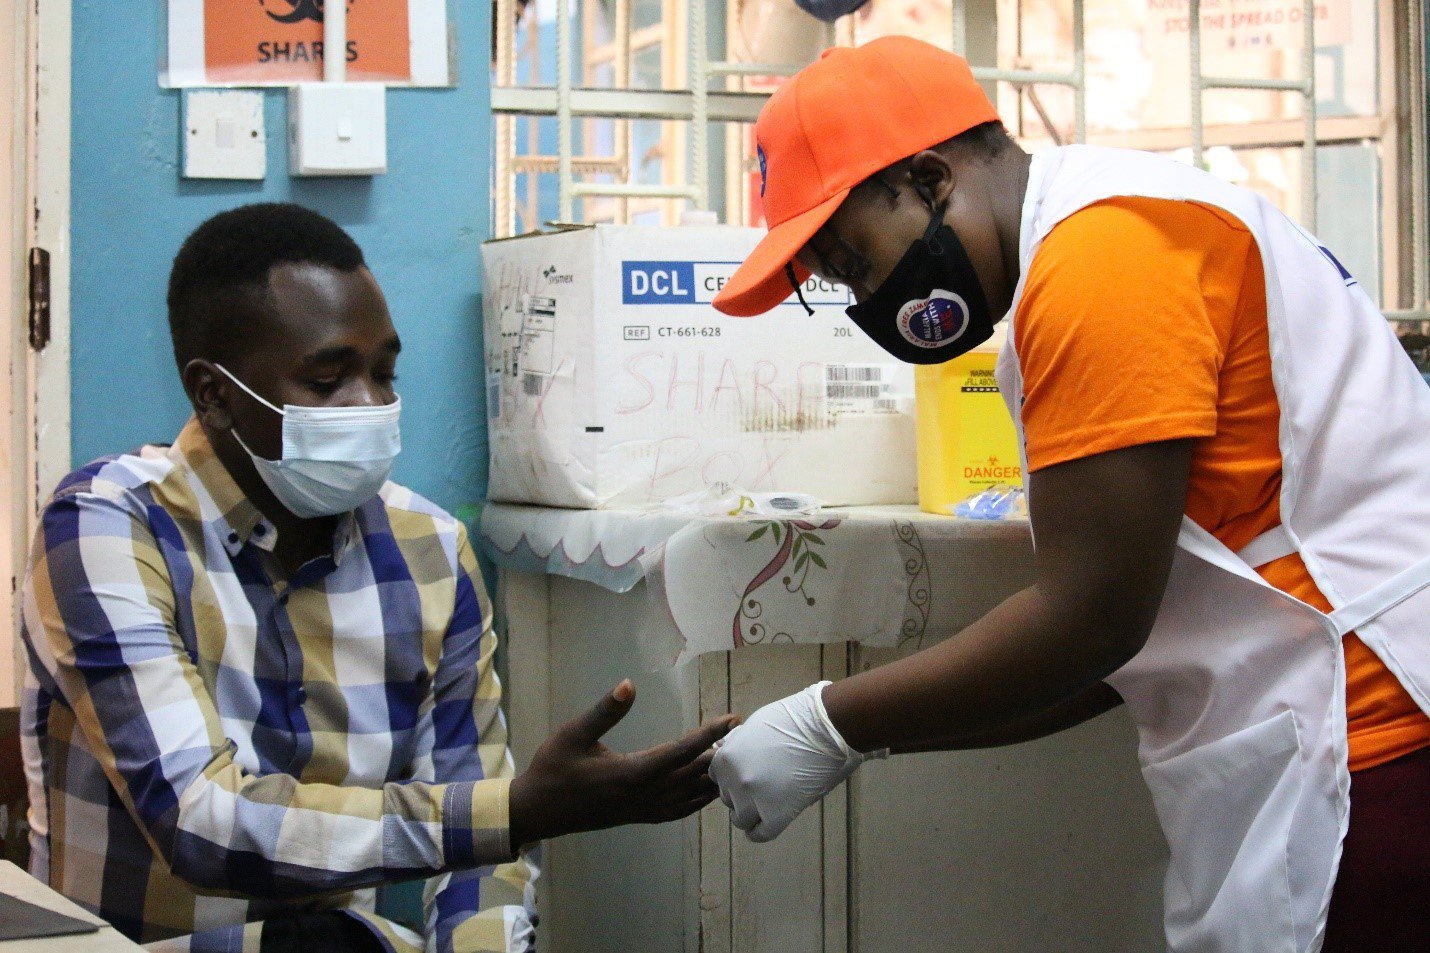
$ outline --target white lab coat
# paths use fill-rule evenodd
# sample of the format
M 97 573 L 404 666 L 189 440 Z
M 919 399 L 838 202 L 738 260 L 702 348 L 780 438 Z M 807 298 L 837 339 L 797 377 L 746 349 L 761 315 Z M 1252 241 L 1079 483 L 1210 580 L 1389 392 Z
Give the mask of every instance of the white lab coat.
M 1167 942 L 1170 950 L 1311 953 L 1320 949 L 1349 809 L 1343 635 L 1354 630 L 1400 680 L 1423 710 L 1430 710 L 1430 392 L 1368 296 L 1319 243 L 1259 196 L 1167 158 L 1124 150 L 1072 146 L 1039 154 L 1033 161 L 1022 219 L 1019 272 L 1025 277 L 1042 240 L 1058 222 L 1089 204 L 1118 195 L 1191 200 L 1222 208 L 1248 227 L 1259 247 L 1265 273 L 1272 371 L 1281 411 L 1279 440 L 1283 463 L 1281 525 L 1236 555 L 1185 516 L 1164 604 L 1144 650 L 1108 680 L 1122 694 L 1139 729 L 1139 759 L 1172 853 L 1164 894 Z M 1266 584 L 1252 568 L 1296 551 L 1335 610 L 1328 616 Z M 1011 326 L 998 374 L 1021 438 L 1022 386 L 1014 330 Z M 1011 325 L 1023 289 L 1020 281 L 1008 316 Z

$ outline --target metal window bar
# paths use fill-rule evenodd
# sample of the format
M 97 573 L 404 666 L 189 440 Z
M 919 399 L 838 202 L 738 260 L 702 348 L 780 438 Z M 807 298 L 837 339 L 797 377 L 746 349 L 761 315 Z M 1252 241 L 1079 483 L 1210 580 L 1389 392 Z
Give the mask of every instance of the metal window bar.
M 1317 136 L 1317 118 L 1315 84 L 1315 0 L 1302 0 L 1303 42 L 1300 80 L 1249 78 L 1209 77 L 1203 71 L 1201 47 L 1202 43 L 1201 0 L 1189 0 L 1189 54 L 1191 97 L 1192 158 L 1194 166 L 1202 167 L 1204 158 L 1203 96 L 1208 89 L 1256 90 L 1276 90 L 1300 93 L 1303 97 L 1302 192 L 1302 226 L 1312 233 L 1316 230 L 1318 189 L 1316 156 Z
M 1304 0 L 1302 9 L 1303 43 L 1300 80 L 1212 77 L 1202 72 L 1200 0 L 1189 0 L 1189 55 L 1191 74 L 1191 123 L 1193 163 L 1199 167 L 1203 164 L 1204 152 L 1203 94 L 1210 89 L 1264 90 L 1298 92 L 1303 96 L 1302 189 L 1302 225 L 1313 234 L 1317 230 L 1318 176 L 1316 153 L 1318 143 L 1315 80 L 1315 0 Z M 1430 322 L 1430 296 L 1427 292 L 1430 264 L 1425 260 L 1427 248 L 1427 201 L 1426 119 L 1426 107 L 1423 89 L 1413 93 L 1412 125 L 1417 134 L 1410 136 L 1413 191 L 1411 218 L 1413 256 L 1412 265 L 1413 304 L 1410 308 L 1383 310 L 1384 317 L 1393 322 Z M 1408 76 L 1424 76 L 1424 43 L 1413 45 L 1412 62 L 1406 64 Z M 1422 22 L 1417 16 L 1412 22 Z
M 515 115 L 494 114 L 495 149 L 498 160 L 494 165 L 493 187 L 494 195 L 494 227 L 498 235 L 511 235 L 515 230 L 515 172 L 507 163 L 516 154 L 515 133 Z M 496 37 L 495 66 L 497 86 L 510 87 L 515 84 L 515 0 L 497 0 L 494 29 Z
M 574 216 L 572 160 L 573 156 L 571 94 L 571 0 L 557 0 L 557 37 L 556 41 L 557 75 L 558 173 L 559 186 L 558 217 L 561 222 L 571 222 Z
M 577 173 L 607 173 L 620 172 L 624 167 L 624 163 L 620 156 L 573 156 L 572 163 L 573 171 Z M 552 173 L 557 171 L 559 158 L 553 155 L 526 154 L 516 156 L 511 159 L 512 167 L 518 172 Z
M 1424 31 L 1418 31 L 1418 40 L 1410 45 L 1404 73 L 1415 80 L 1410 97 L 1410 117 L 1411 133 L 1409 137 L 1412 190 L 1411 226 L 1412 256 L 1412 307 L 1385 311 L 1385 317 L 1394 322 L 1430 322 L 1430 266 L 1430 203 L 1430 159 L 1427 155 L 1427 144 L 1430 140 L 1429 106 L 1426 100 L 1425 80 L 1427 67 L 1427 51 Z M 1407 20 L 1418 27 L 1426 22 L 1424 5 L 1418 0 L 1411 0 Z
M 792 64 L 759 63 L 755 62 L 709 61 L 706 71 L 713 76 L 723 75 L 734 76 L 789 76 L 799 71 L 802 67 Z
M 631 80 L 633 36 L 631 25 L 631 0 L 614 0 L 612 7 L 611 41 L 589 52 L 593 52 L 597 61 L 608 61 L 611 68 L 611 86 L 616 89 L 628 88 Z M 573 173 L 611 174 L 617 183 L 630 176 L 633 141 L 633 131 L 631 122 L 614 123 L 614 155 L 609 157 L 574 157 L 573 162 Z M 630 205 L 628 196 L 615 196 L 613 220 L 621 224 L 629 223 Z M 596 9 L 594 4 L 586 3 L 583 10 L 588 33 L 594 30 Z M 591 66 L 583 57 L 587 78 L 591 80 Z M 555 164 L 558 158 L 553 156 L 548 158 Z M 592 129 L 588 121 L 587 130 Z M 586 117 L 592 119 L 604 117 Z
M 973 76 L 980 81 L 1006 82 L 1020 88 L 1038 85 L 1058 85 L 1071 88 L 1074 98 L 1074 141 L 1081 143 L 1086 141 L 1086 69 L 1084 0 L 1072 0 L 1073 67 L 1071 72 L 1044 71 L 1027 69 L 1004 69 L 988 67 L 972 67 Z M 967 56 L 967 17 L 966 0 L 953 0 L 951 45 L 954 52 L 962 56 Z M 1049 131 L 1056 139 L 1057 133 L 1049 127 Z M 1041 106 L 1035 104 L 1041 116 Z
M 690 177 L 694 186 L 692 199 L 698 209 L 709 209 L 708 167 L 709 131 L 708 101 L 709 97 L 710 62 L 708 54 L 706 3 L 696 0 L 688 6 L 687 23 L 689 54 L 687 69 L 688 81 L 692 96 L 692 111 L 690 127 Z

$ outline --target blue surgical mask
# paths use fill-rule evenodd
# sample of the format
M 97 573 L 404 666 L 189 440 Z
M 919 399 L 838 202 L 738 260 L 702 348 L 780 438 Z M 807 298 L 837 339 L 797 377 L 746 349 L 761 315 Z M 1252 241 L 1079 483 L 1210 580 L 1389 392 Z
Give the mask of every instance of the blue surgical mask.
M 231 433 L 251 458 L 259 474 L 281 504 L 297 516 L 307 518 L 335 515 L 353 510 L 378 494 L 388 477 L 401 447 L 399 423 L 402 400 L 379 406 L 321 407 L 286 405 L 280 409 L 256 393 L 222 366 L 215 364 L 230 380 L 260 403 L 282 416 L 282 459 L 273 461 L 254 454 L 234 429 Z

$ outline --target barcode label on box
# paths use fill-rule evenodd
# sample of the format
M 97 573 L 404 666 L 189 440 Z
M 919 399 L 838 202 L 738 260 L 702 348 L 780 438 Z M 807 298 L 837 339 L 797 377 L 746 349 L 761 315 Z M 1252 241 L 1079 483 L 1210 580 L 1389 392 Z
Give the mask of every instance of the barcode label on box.
M 897 411 L 897 401 L 893 392 L 896 367 L 890 364 L 829 364 L 824 369 L 824 386 L 827 408 L 831 414 L 872 413 L 892 413 Z
M 884 380 L 885 367 L 881 365 L 829 365 L 826 369 L 825 379 L 827 383 L 856 381 L 865 382 L 878 382 Z
M 830 383 L 826 386 L 826 398 L 833 400 L 876 400 L 885 394 L 885 385 L 877 384 L 862 384 Z

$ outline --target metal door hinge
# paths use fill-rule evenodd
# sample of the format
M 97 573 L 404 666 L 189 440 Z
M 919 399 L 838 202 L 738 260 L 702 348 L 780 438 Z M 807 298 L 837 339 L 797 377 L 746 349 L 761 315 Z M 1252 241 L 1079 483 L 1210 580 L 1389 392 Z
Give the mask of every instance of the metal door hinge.
M 29 298 L 28 323 L 30 347 L 39 352 L 49 343 L 51 330 L 51 293 L 50 254 L 45 248 L 30 248 L 29 259 Z

